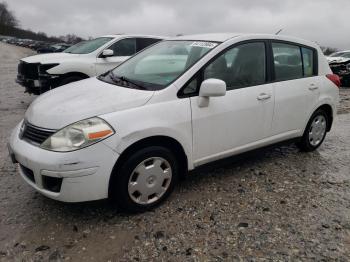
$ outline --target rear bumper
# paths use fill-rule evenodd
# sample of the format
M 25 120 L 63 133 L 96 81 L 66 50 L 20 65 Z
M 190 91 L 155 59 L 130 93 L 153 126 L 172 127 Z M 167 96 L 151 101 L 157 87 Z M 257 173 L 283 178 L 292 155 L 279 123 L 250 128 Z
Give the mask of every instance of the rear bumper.
M 119 156 L 117 153 L 112 150 L 102 142 L 80 150 L 64 153 L 47 151 L 20 139 L 19 136 L 20 123 L 12 133 L 10 140 L 10 147 L 15 159 L 19 164 L 19 173 L 24 180 L 37 191 L 50 198 L 65 202 L 80 202 L 89 201 L 107 198 L 108 196 L 109 180 L 114 166 Z

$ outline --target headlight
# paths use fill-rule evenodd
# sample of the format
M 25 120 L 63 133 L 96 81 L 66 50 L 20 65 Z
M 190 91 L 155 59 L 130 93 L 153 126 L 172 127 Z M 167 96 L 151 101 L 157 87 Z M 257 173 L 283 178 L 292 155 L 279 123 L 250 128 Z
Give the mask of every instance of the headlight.
M 89 146 L 102 140 L 114 134 L 114 130 L 103 120 L 97 117 L 83 120 L 70 125 L 58 131 L 47 139 L 41 144 L 41 148 L 52 151 L 63 152 L 67 152 L 77 150 Z

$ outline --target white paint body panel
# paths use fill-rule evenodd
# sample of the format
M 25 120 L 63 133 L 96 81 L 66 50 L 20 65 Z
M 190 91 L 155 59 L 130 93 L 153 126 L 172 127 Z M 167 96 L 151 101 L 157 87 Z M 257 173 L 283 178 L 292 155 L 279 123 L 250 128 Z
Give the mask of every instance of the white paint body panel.
M 137 107 L 144 105 L 152 96 L 154 92 L 136 90 L 117 86 L 105 83 L 95 78 L 90 78 L 79 82 L 75 82 L 52 90 L 40 96 L 32 102 L 25 114 L 26 119 L 36 126 L 51 129 L 59 129 L 70 124 L 90 117 Z M 70 93 L 69 97 L 66 93 Z
M 14 129 L 10 143 L 19 161 L 34 170 L 36 176 L 40 176 L 43 169 L 45 174 L 64 176 L 63 193 L 56 195 L 42 190 L 41 186 L 29 182 L 35 189 L 52 198 L 64 201 L 84 201 L 107 197 L 107 190 L 111 171 L 119 156 L 130 146 L 142 139 L 154 136 L 166 136 L 175 139 L 183 148 L 188 160 L 188 168 L 192 169 L 202 164 L 288 139 L 301 136 L 311 115 L 320 105 L 331 105 L 335 117 L 338 98 L 338 89 L 326 77 L 331 71 L 327 62 L 316 44 L 288 37 L 269 35 L 210 34 L 198 36 L 183 36 L 175 39 L 184 40 L 209 40 L 222 42 L 165 89 L 158 91 L 145 91 L 120 87 L 106 83 L 94 78 L 71 84 L 49 92 L 35 100 L 26 113 L 26 120 L 34 125 L 50 129 L 60 129 L 74 122 L 91 117 L 98 116 L 107 121 L 116 131 L 114 135 L 101 142 L 84 149 L 69 153 L 58 153 L 50 152 L 28 144 L 18 138 L 19 126 Z M 204 65 L 221 51 L 233 44 L 252 39 L 276 39 L 290 41 L 314 47 L 319 53 L 318 65 L 319 76 L 303 79 L 272 83 L 251 87 L 227 91 L 225 96 L 209 98 L 209 103 L 207 107 L 198 108 L 197 97 L 178 98 L 177 94 L 180 88 Z M 262 93 L 269 94 L 271 98 L 261 101 L 256 98 Z M 79 166 L 73 170 L 69 163 L 78 162 Z M 73 187 L 74 179 L 77 179 L 77 193 Z M 308 88 L 315 84 L 318 88 L 312 91 Z M 97 167 L 96 173 L 90 174 Z M 85 177 L 80 175 L 89 172 Z
M 210 98 L 208 107 L 201 108 L 197 106 L 198 97 L 191 97 L 193 130 L 193 153 L 194 161 L 200 163 L 210 162 L 212 158 L 225 151 L 266 138 L 269 135 L 273 113 L 274 104 L 273 99 L 273 89 L 271 85 L 263 85 L 254 87 L 227 91 L 226 96 L 214 98 Z M 256 99 L 261 93 L 271 94 L 271 98 L 263 102 Z

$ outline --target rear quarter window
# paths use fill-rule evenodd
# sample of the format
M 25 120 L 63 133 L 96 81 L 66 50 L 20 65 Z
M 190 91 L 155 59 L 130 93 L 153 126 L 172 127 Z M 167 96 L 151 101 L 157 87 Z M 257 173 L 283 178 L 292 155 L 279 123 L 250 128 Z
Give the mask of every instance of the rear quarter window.
M 315 61 L 314 57 L 315 53 L 313 49 L 303 47 L 302 49 L 301 47 L 303 60 L 304 72 L 304 76 L 306 77 L 310 77 L 314 75 L 315 75 Z

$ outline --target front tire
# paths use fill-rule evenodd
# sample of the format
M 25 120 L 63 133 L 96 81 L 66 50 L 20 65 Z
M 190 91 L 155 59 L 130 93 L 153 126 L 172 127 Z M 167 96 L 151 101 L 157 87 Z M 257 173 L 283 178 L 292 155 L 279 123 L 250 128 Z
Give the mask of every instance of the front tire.
M 329 118 L 325 111 L 321 109 L 315 111 L 311 117 L 308 123 L 300 142 L 297 144 L 301 151 L 308 152 L 310 152 L 316 150 L 323 142 L 325 138 L 327 132 L 327 128 L 329 124 Z
M 153 146 L 145 148 L 130 155 L 126 161 L 121 166 L 121 167 L 112 174 L 112 178 L 110 184 L 110 193 L 113 200 L 124 210 L 131 212 L 143 212 L 151 209 L 155 207 L 165 200 L 172 192 L 178 180 L 178 163 L 176 158 L 171 151 L 166 148 L 159 146 Z

